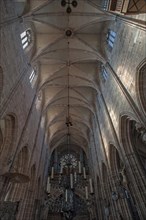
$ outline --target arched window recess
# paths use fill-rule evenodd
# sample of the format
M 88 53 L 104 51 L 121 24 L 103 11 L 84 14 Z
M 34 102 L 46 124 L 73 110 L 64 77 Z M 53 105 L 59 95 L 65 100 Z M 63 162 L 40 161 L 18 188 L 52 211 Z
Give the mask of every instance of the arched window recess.
M 32 30 L 28 29 L 26 30 L 20 34 L 22 44 L 23 48 L 24 49 L 25 49 L 30 45 L 32 41 L 31 31 Z
M 109 76 L 109 73 L 104 66 L 105 65 L 101 65 L 100 72 L 102 73 L 100 75 L 102 76 L 100 77 L 103 83 L 104 83 L 108 80 Z
M 137 73 L 137 77 L 136 86 L 137 90 L 136 90 L 140 106 L 143 112 L 146 114 L 146 58 L 143 63 L 142 61 L 142 63 L 138 69 Z
M 112 49 L 113 48 L 116 36 L 116 32 L 114 32 L 114 31 L 109 29 L 107 35 L 107 43 L 110 49 Z
M 32 70 L 29 75 L 29 81 L 32 87 L 33 88 L 35 84 L 38 77 L 38 73 L 37 75 L 38 71 L 38 70 L 35 65 L 33 68 L 32 66 Z
M 32 85 L 32 83 L 36 75 L 36 71 L 33 69 L 29 77 L 29 80 Z

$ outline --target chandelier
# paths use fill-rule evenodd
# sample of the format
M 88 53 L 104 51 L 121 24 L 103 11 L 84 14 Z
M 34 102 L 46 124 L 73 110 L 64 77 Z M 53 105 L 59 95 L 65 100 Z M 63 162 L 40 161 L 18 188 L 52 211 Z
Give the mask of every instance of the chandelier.
M 66 11 L 69 15 L 72 11 L 71 6 L 75 7 L 73 8 L 77 7 L 78 4 L 76 0 L 70 1 L 72 0 L 65 1 L 67 0 L 62 0 L 61 2 L 61 6 L 64 7 L 66 7 L 67 5 Z

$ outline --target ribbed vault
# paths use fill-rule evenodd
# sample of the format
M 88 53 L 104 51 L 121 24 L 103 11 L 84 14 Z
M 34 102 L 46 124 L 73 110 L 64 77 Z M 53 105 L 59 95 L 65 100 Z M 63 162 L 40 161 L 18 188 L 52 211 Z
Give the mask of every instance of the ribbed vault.
M 70 114 L 73 126 L 70 129 L 70 141 L 72 145 L 81 147 L 86 150 L 90 141 L 90 135 L 92 131 L 92 120 L 95 115 L 95 108 L 96 98 L 99 90 L 98 73 L 99 65 L 106 62 L 106 57 L 104 53 L 102 39 L 106 25 L 114 19 L 97 8 L 96 1 L 84 0 L 78 1 L 78 6 L 72 10 L 72 14 L 67 14 L 65 8 L 61 7 L 61 1 L 55 0 L 47 1 L 29 0 L 25 9 L 25 14 L 24 19 L 32 22 L 35 35 L 35 43 L 34 52 L 32 58 L 33 63 L 37 62 L 40 66 L 40 78 L 39 91 L 42 91 L 44 100 L 43 113 L 45 115 L 47 122 L 47 131 L 50 148 L 61 146 L 67 143 L 67 135 L 68 129 L 66 125 L 66 120 L 68 109 L 68 86 L 69 88 L 69 92 Z

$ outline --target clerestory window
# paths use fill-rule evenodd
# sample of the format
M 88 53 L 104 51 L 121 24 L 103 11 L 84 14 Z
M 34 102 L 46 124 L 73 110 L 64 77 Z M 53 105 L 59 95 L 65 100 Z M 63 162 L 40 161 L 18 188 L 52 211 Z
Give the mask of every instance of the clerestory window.
M 29 77 L 29 80 L 32 85 L 36 76 L 36 71 L 33 69 Z
M 102 77 L 104 82 L 107 81 L 107 80 L 109 76 L 109 74 L 103 66 L 102 71 Z
M 22 44 L 23 48 L 24 49 L 25 49 L 30 45 L 31 41 L 31 32 L 29 29 L 20 34 Z
M 116 32 L 115 32 L 111 30 L 109 30 L 107 36 L 107 42 L 110 48 L 113 48 L 115 39 L 116 37 Z

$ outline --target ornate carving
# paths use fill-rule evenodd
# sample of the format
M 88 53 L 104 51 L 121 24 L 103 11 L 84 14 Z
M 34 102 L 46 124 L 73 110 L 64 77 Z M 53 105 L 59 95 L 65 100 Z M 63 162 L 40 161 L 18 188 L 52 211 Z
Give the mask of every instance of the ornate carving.
M 145 145 L 146 143 L 146 128 L 144 128 L 141 124 L 137 122 L 135 125 L 135 128 L 139 135 L 140 135 L 141 140 Z
M 28 176 L 21 173 L 13 172 L 7 172 L 9 173 L 5 173 L 1 176 L 7 177 L 8 178 L 10 182 L 20 183 L 24 183 L 29 182 L 30 178 Z
M 117 201 L 119 197 L 117 192 L 112 192 L 112 200 L 116 201 L 116 199 Z
M 105 220 L 108 220 L 110 215 L 110 205 L 109 201 L 105 199 L 104 202 L 104 212 Z
M 128 181 L 125 171 L 125 165 L 120 172 L 122 178 L 121 183 L 123 186 L 127 186 L 128 185 Z
M 18 210 L 19 202 L 0 202 L 0 219 L 3 220 L 16 220 L 16 214 Z

